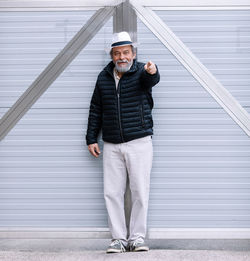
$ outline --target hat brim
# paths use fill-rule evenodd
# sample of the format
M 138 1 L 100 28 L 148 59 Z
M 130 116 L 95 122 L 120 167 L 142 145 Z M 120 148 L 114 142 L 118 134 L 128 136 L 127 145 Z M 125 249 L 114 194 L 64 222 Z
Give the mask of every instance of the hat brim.
M 120 45 L 106 47 L 105 50 L 106 53 L 110 53 L 111 50 L 115 47 L 119 47 L 124 46 L 131 45 L 136 48 L 138 47 L 139 43 L 135 42 L 131 42 L 133 43 L 129 43 L 119 44 Z

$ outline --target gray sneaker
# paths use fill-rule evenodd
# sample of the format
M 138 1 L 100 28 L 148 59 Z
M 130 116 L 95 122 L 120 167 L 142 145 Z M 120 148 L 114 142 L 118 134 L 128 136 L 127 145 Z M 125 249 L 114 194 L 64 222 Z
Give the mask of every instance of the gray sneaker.
M 119 253 L 126 252 L 125 246 L 123 244 L 121 240 L 115 239 L 117 240 L 113 240 L 108 248 L 107 247 L 106 253 Z
M 134 252 L 145 251 L 149 251 L 149 247 L 147 246 L 142 238 L 139 238 L 129 244 L 129 247 L 130 251 Z

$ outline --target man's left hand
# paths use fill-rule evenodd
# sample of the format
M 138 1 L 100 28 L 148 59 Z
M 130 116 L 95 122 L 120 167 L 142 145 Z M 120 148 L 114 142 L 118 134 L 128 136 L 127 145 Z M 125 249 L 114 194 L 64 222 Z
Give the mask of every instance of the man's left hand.
M 152 61 L 148 61 L 150 62 L 146 62 L 148 63 L 144 65 L 144 68 L 148 73 L 153 75 L 154 74 L 157 72 L 157 69 L 155 65 Z

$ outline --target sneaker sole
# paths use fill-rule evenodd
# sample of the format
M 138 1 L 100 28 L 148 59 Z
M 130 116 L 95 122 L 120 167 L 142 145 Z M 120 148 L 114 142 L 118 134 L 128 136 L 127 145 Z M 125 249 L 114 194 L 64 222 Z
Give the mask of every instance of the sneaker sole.
M 149 251 L 149 248 L 144 246 L 145 247 L 138 247 L 133 250 L 133 252 L 147 251 Z
M 116 250 L 107 250 L 106 252 L 107 254 L 116 253 L 123 253 L 124 251 L 118 249 Z

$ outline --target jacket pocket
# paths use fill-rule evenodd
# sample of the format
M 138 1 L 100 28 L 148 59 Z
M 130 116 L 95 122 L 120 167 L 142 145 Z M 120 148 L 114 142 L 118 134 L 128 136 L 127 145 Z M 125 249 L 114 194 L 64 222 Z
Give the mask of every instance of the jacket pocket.
M 144 113 L 143 106 L 144 105 L 140 104 L 140 114 L 142 127 L 144 128 L 145 124 L 144 117 Z

